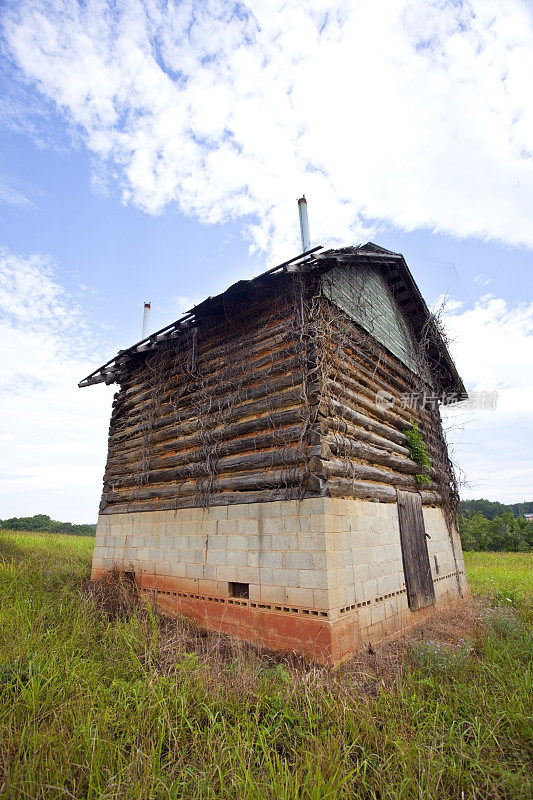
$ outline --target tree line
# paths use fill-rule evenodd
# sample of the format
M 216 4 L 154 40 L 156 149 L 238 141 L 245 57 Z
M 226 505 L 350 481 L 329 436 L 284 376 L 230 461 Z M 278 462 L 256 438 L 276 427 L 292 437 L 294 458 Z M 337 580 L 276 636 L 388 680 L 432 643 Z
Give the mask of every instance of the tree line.
M 48 515 L 42 514 L 38 514 L 31 517 L 14 517 L 0 521 L 0 529 L 5 530 L 21 531 L 44 532 L 78 535 L 95 536 L 96 524 L 78 524 L 53 520 Z
M 507 505 L 498 502 L 483 499 L 463 501 L 460 503 L 459 528 L 463 550 L 525 552 L 533 549 L 533 523 L 525 519 L 524 514 L 533 512 L 533 502 L 527 502 Z
M 507 512 L 511 513 L 516 517 L 520 517 L 527 513 L 533 513 L 533 501 L 510 504 L 506 504 L 496 501 L 491 501 L 484 499 L 479 499 L 475 500 L 462 500 L 460 503 L 460 512 L 467 516 L 472 516 L 477 512 L 481 512 L 483 516 L 490 520 Z

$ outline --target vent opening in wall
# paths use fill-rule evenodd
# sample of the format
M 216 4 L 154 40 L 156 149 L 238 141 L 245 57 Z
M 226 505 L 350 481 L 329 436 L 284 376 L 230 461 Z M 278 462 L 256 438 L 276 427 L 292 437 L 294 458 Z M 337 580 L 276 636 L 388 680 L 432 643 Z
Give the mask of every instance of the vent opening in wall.
M 440 571 L 439 568 L 439 566 L 437 556 L 435 553 L 433 557 L 434 558 L 435 568 L 435 573 L 438 575 Z
M 231 597 L 242 598 L 249 598 L 249 583 L 231 582 L 229 584 L 229 592 Z

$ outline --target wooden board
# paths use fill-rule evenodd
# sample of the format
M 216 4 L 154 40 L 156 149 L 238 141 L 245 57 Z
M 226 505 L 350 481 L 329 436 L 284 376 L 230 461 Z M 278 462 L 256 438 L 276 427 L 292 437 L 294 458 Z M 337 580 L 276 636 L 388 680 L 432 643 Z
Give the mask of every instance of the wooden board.
M 420 372 L 415 353 L 416 349 L 411 332 L 398 301 L 391 293 L 386 280 L 379 270 L 372 266 L 358 264 L 357 266 L 342 264 L 330 270 L 324 278 L 323 289 L 324 295 L 345 312 L 352 319 L 372 335 L 416 374 Z
M 429 559 L 422 509 L 421 496 L 419 492 L 409 492 L 397 490 L 397 499 L 403 564 L 409 607 L 413 611 L 435 603 L 435 594 Z

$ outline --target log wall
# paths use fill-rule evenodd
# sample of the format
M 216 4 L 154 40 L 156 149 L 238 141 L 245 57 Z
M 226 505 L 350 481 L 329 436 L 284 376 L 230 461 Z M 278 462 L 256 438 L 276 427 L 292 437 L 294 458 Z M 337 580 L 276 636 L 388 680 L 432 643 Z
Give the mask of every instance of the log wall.
M 310 419 L 310 408 L 317 406 L 318 388 L 309 373 L 309 340 L 302 336 L 302 322 L 292 280 L 277 281 L 277 291 L 242 304 L 232 303 L 220 313 L 199 320 L 196 327 L 185 331 L 179 336 L 131 359 L 123 368 L 120 390 L 115 397 L 110 427 L 108 458 L 100 513 L 114 513 L 309 497 L 322 493 L 324 483 L 310 472 L 308 462 L 317 449 L 318 440 Z
M 430 403 L 423 407 L 420 400 L 424 393 L 430 398 L 434 391 L 383 346 L 324 297 L 321 302 L 321 397 L 318 417 L 323 435 L 321 459 L 323 464 L 322 475 L 327 481 L 327 489 L 332 496 L 349 497 L 395 502 L 397 489 L 420 490 L 424 504 L 441 504 L 440 485 L 450 478 L 441 457 L 443 441 L 439 413 Z M 417 421 L 435 465 L 429 471 L 430 482 L 420 488 L 415 477 L 424 470 L 410 458 L 405 432 Z M 378 393 L 384 393 L 394 401 L 390 408 L 380 406 L 376 401 Z

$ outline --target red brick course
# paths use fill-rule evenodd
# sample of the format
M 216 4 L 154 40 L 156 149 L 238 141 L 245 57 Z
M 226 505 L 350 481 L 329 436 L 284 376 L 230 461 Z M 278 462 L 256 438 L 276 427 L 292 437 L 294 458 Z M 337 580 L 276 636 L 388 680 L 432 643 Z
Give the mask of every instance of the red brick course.
M 182 586 L 183 581 L 172 577 L 144 573 L 136 578 L 140 590 L 156 603 L 162 612 L 171 615 L 181 615 L 196 622 L 203 628 L 223 633 L 282 652 L 292 652 L 302 655 L 319 664 L 335 666 L 347 660 L 366 642 L 387 639 L 424 622 L 442 608 L 461 603 L 460 598 L 444 597 L 437 601 L 436 605 L 413 612 L 408 610 L 384 622 L 364 628 L 362 638 L 357 613 L 341 619 L 305 618 L 299 614 L 251 607 L 246 603 L 221 597 L 191 596 L 189 589 Z M 91 579 L 96 580 L 103 576 L 105 570 L 93 568 Z

